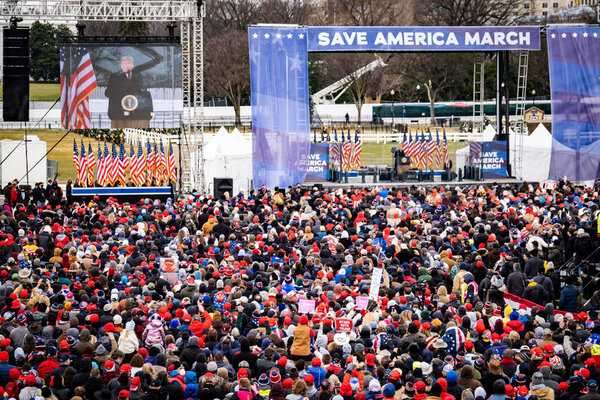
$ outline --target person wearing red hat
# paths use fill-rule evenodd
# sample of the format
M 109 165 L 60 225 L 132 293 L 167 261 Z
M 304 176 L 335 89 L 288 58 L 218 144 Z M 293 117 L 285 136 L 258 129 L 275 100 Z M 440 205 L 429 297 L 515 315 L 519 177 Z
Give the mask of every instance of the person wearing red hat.
M 319 389 L 322 382 L 326 379 L 327 373 L 326 369 L 322 365 L 321 359 L 314 357 L 311 362 L 311 365 L 307 369 L 308 374 L 312 375 L 314 379 L 314 384 L 315 388 Z
M 9 353 L 6 351 L 0 351 L 0 384 L 8 382 L 9 374 L 10 370 L 16 370 L 15 366 L 9 363 Z

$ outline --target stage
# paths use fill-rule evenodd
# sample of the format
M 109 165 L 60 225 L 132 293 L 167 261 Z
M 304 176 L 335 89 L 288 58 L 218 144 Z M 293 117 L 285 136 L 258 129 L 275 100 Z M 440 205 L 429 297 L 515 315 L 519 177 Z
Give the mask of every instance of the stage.
M 88 187 L 90 188 L 73 187 L 71 194 L 74 197 L 83 197 L 87 198 L 96 196 L 103 197 L 171 197 L 173 193 L 171 186 L 158 186 L 156 187 Z
M 459 186 L 459 187 L 480 185 L 505 184 L 521 184 L 525 181 L 514 179 L 507 179 L 485 180 L 441 181 L 437 182 L 433 181 L 429 181 L 393 182 L 388 181 L 380 182 L 362 183 L 359 179 L 355 180 L 351 180 L 347 183 L 331 182 L 316 182 L 303 184 L 303 186 L 310 187 L 318 185 L 328 189 L 346 188 L 372 188 L 379 187 L 392 188 L 396 187 L 405 188 L 415 186 L 434 187 L 439 186 L 454 187 Z

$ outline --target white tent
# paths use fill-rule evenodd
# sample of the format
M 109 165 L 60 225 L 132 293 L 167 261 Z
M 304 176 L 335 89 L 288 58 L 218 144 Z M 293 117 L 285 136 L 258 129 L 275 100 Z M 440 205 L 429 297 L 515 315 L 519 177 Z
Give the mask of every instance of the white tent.
M 20 183 L 25 184 L 27 171 L 29 168 L 29 183 L 32 185 L 37 182 L 46 182 L 47 178 L 47 157 L 46 159 L 47 142 L 40 140 L 36 135 L 28 135 L 27 152 L 26 157 L 25 145 L 25 141 L 4 139 L 0 141 L 0 160 L 4 161 L 0 167 L 0 182 L 3 187 L 14 179 L 23 179 Z M 40 162 L 36 165 L 39 160 Z
M 539 124 L 536 128 L 530 135 L 522 137 L 522 144 L 519 135 L 513 134 L 510 135 L 511 160 L 513 171 L 513 175 L 522 180 L 539 182 L 548 179 L 552 146 L 552 137 L 550 133 L 543 124 Z M 522 160 L 520 167 L 518 161 L 518 151 L 522 151 Z
M 252 175 L 252 143 L 250 139 L 240 134 L 239 131 L 230 133 L 222 126 L 216 135 L 207 137 L 204 147 L 204 156 L 205 160 L 204 167 L 205 181 L 209 194 L 213 191 L 215 178 L 233 179 L 233 189 L 231 195 L 235 195 L 242 191 L 248 192 L 251 187 Z

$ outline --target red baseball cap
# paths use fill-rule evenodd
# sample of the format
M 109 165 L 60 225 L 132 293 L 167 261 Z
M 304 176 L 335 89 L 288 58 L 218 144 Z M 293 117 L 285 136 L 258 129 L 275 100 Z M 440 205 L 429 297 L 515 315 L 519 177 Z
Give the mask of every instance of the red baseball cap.
M 308 374 L 304 376 L 304 382 L 309 386 L 313 385 L 314 381 L 314 378 L 312 374 Z
M 129 398 L 129 391 L 127 390 L 121 390 L 120 392 L 119 390 L 118 397 L 121 399 L 125 399 Z
M 369 353 L 368 355 L 367 353 L 365 360 L 367 365 L 371 367 L 374 367 L 376 364 L 376 358 L 375 354 L 371 353 Z

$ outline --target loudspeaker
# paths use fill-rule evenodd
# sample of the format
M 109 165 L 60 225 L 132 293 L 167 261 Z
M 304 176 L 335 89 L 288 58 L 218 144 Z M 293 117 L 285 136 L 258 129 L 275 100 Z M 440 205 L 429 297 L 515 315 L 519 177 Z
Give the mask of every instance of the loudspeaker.
M 4 121 L 29 121 L 29 78 L 30 74 L 29 45 L 29 29 L 15 29 L 3 28 L 3 117 Z
M 214 190 L 214 197 L 220 199 L 225 199 L 225 192 L 228 192 L 231 197 L 233 194 L 233 179 L 229 178 L 214 178 L 213 184 Z

